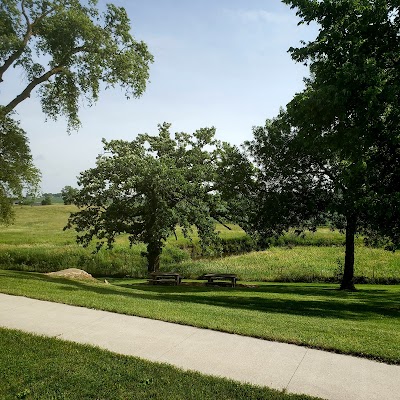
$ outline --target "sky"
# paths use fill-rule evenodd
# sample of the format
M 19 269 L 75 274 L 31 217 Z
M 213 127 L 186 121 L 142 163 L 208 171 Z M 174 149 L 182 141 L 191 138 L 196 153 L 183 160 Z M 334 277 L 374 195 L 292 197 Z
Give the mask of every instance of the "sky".
M 279 0 L 204 0 L 200 1 L 180 0 L 112 0 L 114 4 L 125 7 L 132 23 L 132 34 L 137 40 L 146 42 L 155 59 L 150 70 L 150 81 L 143 96 L 138 99 L 126 99 L 122 90 L 118 88 L 100 92 L 100 100 L 91 108 L 82 103 L 80 114 L 82 126 L 79 130 L 68 135 L 66 121 L 62 118 L 55 122 L 47 119 L 41 110 L 38 97 L 34 94 L 17 107 L 17 118 L 28 135 L 35 164 L 42 172 L 41 190 L 45 193 L 58 193 L 66 184 L 77 188 L 77 178 L 80 172 L 95 166 L 96 156 L 102 152 L 101 138 L 132 140 L 140 133 L 157 134 L 157 125 L 164 122 L 170 122 L 172 132 L 192 132 L 203 127 L 215 126 L 217 139 L 238 145 L 252 138 L 252 127 L 264 124 L 266 119 L 272 118 L 304 87 L 303 78 L 309 75 L 307 68 L 291 59 L 288 49 L 300 45 L 301 40 L 308 41 L 314 39 L 317 33 L 316 26 L 298 25 L 299 20 L 294 11 Z M 5 74 L 0 93 L 0 104 L 7 104 L 20 90 L 24 83 L 21 73 L 15 70 Z M 99 4 L 102 8 L 107 1 L 100 0 Z

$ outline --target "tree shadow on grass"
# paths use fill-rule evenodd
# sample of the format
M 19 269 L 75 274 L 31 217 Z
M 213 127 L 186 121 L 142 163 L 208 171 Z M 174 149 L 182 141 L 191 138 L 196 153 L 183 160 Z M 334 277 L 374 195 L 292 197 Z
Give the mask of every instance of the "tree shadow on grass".
M 57 278 L 35 273 L 8 272 L 2 271 L 0 275 L 14 277 L 19 279 L 39 281 L 51 285 L 58 285 L 58 289 L 65 291 L 84 290 L 90 293 L 107 296 L 113 295 L 126 298 L 127 302 L 133 299 L 145 299 L 151 301 L 164 301 L 176 308 L 187 303 L 203 306 L 220 307 L 226 311 L 243 310 L 299 316 L 361 321 L 385 317 L 400 318 L 400 291 L 387 290 L 383 288 L 363 288 L 355 292 L 344 292 L 337 290 L 334 285 L 286 284 L 273 284 L 263 285 L 253 288 L 232 288 L 197 286 L 151 286 L 146 284 L 114 285 L 98 284 L 88 281 Z
M 387 308 L 392 309 L 397 308 L 400 312 L 400 286 L 398 291 L 388 290 L 391 286 L 387 286 L 367 285 L 358 285 L 358 290 L 354 292 L 343 291 L 339 290 L 339 285 L 334 284 L 278 283 L 272 283 L 257 285 L 253 287 L 243 287 L 237 286 L 236 288 L 212 286 L 157 286 L 142 284 L 123 284 L 117 283 L 116 286 L 132 289 L 137 289 L 147 292 L 170 295 L 181 295 L 187 293 L 193 293 L 206 292 L 214 294 L 217 293 L 223 293 L 231 299 L 236 297 L 240 301 L 247 297 L 247 294 L 251 295 L 258 294 L 265 300 L 276 301 L 276 297 L 280 295 L 286 298 L 292 296 L 305 298 L 304 302 L 309 302 L 314 300 L 320 303 L 321 299 L 315 298 L 323 298 L 330 303 L 333 301 L 345 302 L 347 304 L 355 303 L 358 307 L 363 306 L 373 308 Z

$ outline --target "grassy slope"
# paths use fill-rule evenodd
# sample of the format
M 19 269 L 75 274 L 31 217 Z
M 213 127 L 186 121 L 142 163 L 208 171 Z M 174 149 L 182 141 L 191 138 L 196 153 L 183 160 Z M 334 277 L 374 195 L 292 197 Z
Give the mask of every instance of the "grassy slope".
M 2 378 L 0 388 L 0 398 L 5 400 L 18 399 L 110 399 L 191 399 L 195 400 L 220 399 L 251 399 L 289 400 L 312 399 L 307 396 L 285 394 L 281 392 L 249 385 L 244 385 L 228 380 L 215 378 L 192 372 L 187 372 L 162 364 L 152 363 L 136 358 L 118 355 L 92 347 L 22 333 L 17 331 L 0 329 L 0 341 L 2 345 L 0 356 L 0 374 Z
M 52 278 L 38 274 L 8 271 L 0 271 L 0 288 L 1 292 L 122 313 L 141 316 L 262 338 L 298 344 L 366 357 L 400 364 L 400 308 L 400 286 L 359 285 L 358 292 L 352 293 L 338 291 L 336 285 L 323 284 L 258 284 L 254 287 L 222 288 L 213 288 L 202 286 L 184 286 L 172 287 L 148 286 L 144 281 L 111 280 L 112 284 L 82 282 Z
M 57 204 L 47 206 L 15 206 L 16 219 L 12 225 L 6 227 L 2 227 L 0 231 L 0 243 L 3 245 L 31 245 L 46 244 L 55 246 L 69 244 L 74 244 L 74 232 L 71 230 L 63 232 L 63 229 L 71 212 L 76 211 L 76 206 L 68 206 Z
M 54 204 L 47 206 L 24 206 L 16 205 L 15 210 L 16 218 L 13 224 L 6 227 L 2 227 L 0 233 L 0 243 L 3 245 L 24 246 L 29 245 L 46 245 L 50 246 L 75 245 L 75 234 L 74 230 L 69 230 L 63 231 L 71 212 L 77 211 L 76 207 L 72 205 Z M 222 225 L 218 225 L 217 228 L 224 238 L 244 236 L 244 232 L 239 227 L 231 225 L 231 230 L 226 229 Z M 172 237 L 168 240 L 169 244 L 175 245 L 189 243 L 183 236 L 178 228 L 177 234 L 178 240 Z M 126 245 L 128 243 L 126 235 L 121 235 L 117 240 L 116 244 Z
M 75 245 L 75 232 L 72 230 L 62 231 L 70 214 L 78 209 L 72 205 L 54 204 L 49 206 L 15 206 L 16 218 L 14 224 L 6 227 L 3 226 L 0 231 L 0 244 L 12 246 L 50 246 Z M 320 230 L 316 233 L 307 235 L 305 242 L 310 244 L 321 245 L 328 242 L 331 244 L 341 246 L 344 242 L 344 236 L 338 232 L 333 232 L 326 228 Z M 237 238 L 246 235 L 239 227 L 229 224 L 230 230 L 217 223 L 217 228 L 222 238 Z M 190 242 L 184 238 L 179 229 L 177 230 L 177 240 L 173 236 L 168 240 L 168 244 L 173 246 L 189 244 Z M 117 245 L 126 245 L 127 241 L 126 236 L 122 235 L 117 240 Z M 295 234 L 288 235 L 288 240 L 302 242 Z M 358 238 L 358 243 L 361 244 L 362 240 Z M 196 236 L 193 241 L 197 241 Z

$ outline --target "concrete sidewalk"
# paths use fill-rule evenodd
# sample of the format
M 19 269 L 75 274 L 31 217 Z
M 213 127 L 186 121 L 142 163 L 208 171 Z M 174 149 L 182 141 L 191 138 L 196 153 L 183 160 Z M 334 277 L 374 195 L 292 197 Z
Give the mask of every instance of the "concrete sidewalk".
M 0 326 L 87 344 L 95 345 L 114 352 L 132 356 L 137 356 L 148 360 L 168 363 L 184 369 L 194 370 L 207 374 L 229 378 L 258 385 L 335 400 L 400 399 L 400 366 L 388 365 L 364 359 L 320 351 L 283 343 L 273 342 L 159 321 L 37 300 L 22 297 L 0 294 Z

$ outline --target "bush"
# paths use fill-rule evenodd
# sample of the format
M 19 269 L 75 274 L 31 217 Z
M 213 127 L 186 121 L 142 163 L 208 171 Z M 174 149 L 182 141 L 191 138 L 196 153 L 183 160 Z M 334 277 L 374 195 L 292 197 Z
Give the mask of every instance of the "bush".
M 52 203 L 52 199 L 51 195 L 47 194 L 46 194 L 42 200 L 41 203 L 41 205 L 51 205 Z

